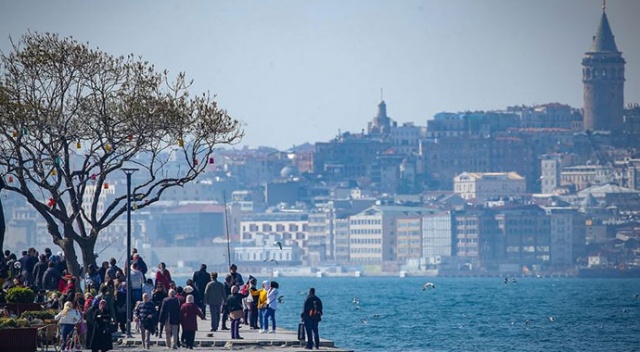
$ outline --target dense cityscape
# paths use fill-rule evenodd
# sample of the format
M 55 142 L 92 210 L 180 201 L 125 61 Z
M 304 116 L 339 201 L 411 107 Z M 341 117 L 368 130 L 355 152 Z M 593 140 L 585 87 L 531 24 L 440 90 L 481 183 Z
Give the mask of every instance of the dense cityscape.
M 617 47 L 604 10 L 593 40 L 581 63 L 584 89 L 584 107 L 578 108 L 555 102 L 532 106 L 511 106 L 499 111 L 441 112 L 424 122 L 398 124 L 390 115 L 382 91 L 374 118 L 358 116 L 365 128 L 356 132 L 340 131 L 333 140 L 304 144 L 283 151 L 268 147 L 216 150 L 205 174 L 181 187 L 167 189 L 159 202 L 132 213 L 134 246 L 153 264 L 161 257 L 174 272 L 189 274 L 203 262 L 222 268 L 230 261 L 250 271 L 282 275 L 425 275 L 477 276 L 490 275 L 640 276 L 640 105 L 624 103 L 625 61 Z M 8 224 L 4 247 L 16 252 L 31 247 L 52 247 L 46 224 L 22 198 L 8 192 L 3 202 Z M 101 232 L 96 248 L 100 261 L 122 255 L 125 244 L 126 220 L 124 216 Z M 109 179 L 97 211 L 127 191 L 124 174 L 121 179 Z M 186 161 L 174 155 L 165 172 L 180 168 Z M 138 163 L 149 162 L 140 154 Z

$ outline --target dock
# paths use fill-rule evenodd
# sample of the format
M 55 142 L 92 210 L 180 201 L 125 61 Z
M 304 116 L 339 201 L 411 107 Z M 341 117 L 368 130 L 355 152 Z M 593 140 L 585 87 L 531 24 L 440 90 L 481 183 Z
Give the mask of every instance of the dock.
M 257 330 L 250 329 L 248 325 L 241 325 L 240 332 L 241 340 L 231 339 L 230 330 L 219 330 L 215 332 L 210 332 L 210 320 L 202 320 L 198 318 L 198 329 L 195 338 L 194 350 L 218 351 L 243 350 L 280 351 L 284 352 L 305 351 L 305 342 L 297 340 L 297 332 L 277 327 L 276 333 L 261 333 Z M 123 334 L 114 334 L 114 350 L 123 350 L 133 352 L 168 350 L 164 337 L 165 333 L 163 330 L 163 338 L 151 335 L 150 350 L 142 349 L 141 333 L 135 333 L 135 324 L 131 324 L 132 337 L 128 338 Z M 343 352 L 353 352 L 353 350 L 337 348 L 333 341 L 322 338 L 322 327 L 320 327 L 320 334 L 321 340 L 320 351 Z M 186 350 L 183 345 L 179 350 Z

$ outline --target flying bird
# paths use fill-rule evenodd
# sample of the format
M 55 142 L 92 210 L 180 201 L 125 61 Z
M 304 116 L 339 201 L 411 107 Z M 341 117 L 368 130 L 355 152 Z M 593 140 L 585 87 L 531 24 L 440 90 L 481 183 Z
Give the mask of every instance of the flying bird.
M 427 289 L 431 288 L 435 289 L 436 288 L 435 284 L 434 284 L 431 282 L 427 282 L 423 287 L 423 291 L 427 290 Z
M 556 320 L 554 316 L 549 316 L 548 318 L 550 322 L 554 322 Z
M 357 297 L 354 297 L 352 301 L 352 303 L 358 305 L 359 303 L 359 301 Z
M 277 300 L 278 303 L 283 304 L 284 302 L 284 295 L 282 295 L 278 297 Z
M 280 241 L 276 241 L 275 243 L 274 241 L 274 245 L 277 245 L 281 251 L 283 249 L 282 244 Z
M 360 319 L 361 323 L 365 324 L 369 324 L 368 323 L 366 319 Z

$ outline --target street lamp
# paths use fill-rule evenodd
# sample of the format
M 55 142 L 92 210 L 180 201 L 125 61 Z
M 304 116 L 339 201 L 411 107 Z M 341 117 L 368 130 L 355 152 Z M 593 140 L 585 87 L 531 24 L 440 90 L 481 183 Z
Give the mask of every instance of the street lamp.
M 132 337 L 131 332 L 131 320 L 132 314 L 131 307 L 131 294 L 132 296 L 131 287 L 130 269 L 131 251 L 131 178 L 132 174 L 139 170 L 136 168 L 122 168 L 121 170 L 126 174 L 127 186 L 127 254 L 126 259 L 127 281 L 126 299 L 127 321 L 127 337 Z

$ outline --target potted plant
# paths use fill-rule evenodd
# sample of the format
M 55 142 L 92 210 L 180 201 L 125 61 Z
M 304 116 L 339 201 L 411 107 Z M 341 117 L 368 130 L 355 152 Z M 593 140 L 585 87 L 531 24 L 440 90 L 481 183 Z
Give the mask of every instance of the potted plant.
M 7 291 L 6 297 L 7 305 L 12 312 L 14 314 L 18 316 L 24 311 L 33 310 L 41 310 L 42 306 L 38 304 L 34 303 L 35 294 L 30 288 L 22 287 L 13 287 Z
M 29 352 L 34 352 L 37 348 L 37 329 L 35 328 L 29 327 L 29 323 L 26 319 L 20 318 L 0 318 L 0 351 Z
M 20 317 L 29 321 L 32 326 L 35 322 L 46 323 L 52 323 L 56 315 L 56 311 L 51 309 L 46 310 L 42 310 L 28 311 L 23 311 Z

